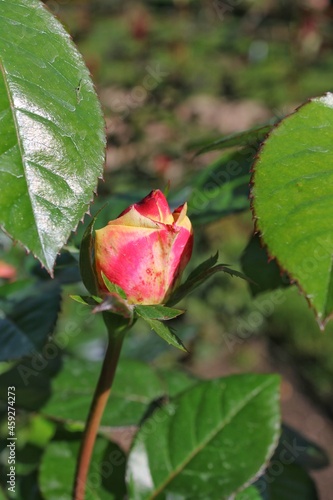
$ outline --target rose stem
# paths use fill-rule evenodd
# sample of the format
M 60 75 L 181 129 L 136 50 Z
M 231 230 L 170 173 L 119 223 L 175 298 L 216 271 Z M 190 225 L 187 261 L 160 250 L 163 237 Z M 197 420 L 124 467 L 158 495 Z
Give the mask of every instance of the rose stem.
M 110 321 L 106 322 L 105 313 L 103 315 L 109 331 L 109 341 L 99 379 L 95 391 L 91 405 L 79 453 L 75 477 L 73 496 L 73 500 L 84 500 L 87 477 L 93 449 L 100 423 L 111 389 L 121 350 L 122 345 L 126 330 L 118 331 L 115 328 L 111 333 L 110 328 Z

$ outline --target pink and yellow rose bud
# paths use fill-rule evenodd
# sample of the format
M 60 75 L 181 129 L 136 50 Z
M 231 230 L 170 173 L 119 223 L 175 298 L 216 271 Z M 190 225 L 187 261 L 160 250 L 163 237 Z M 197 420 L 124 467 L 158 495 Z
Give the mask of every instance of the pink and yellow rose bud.
M 117 219 L 110 221 L 106 227 L 96 231 L 95 242 L 95 265 L 100 292 L 108 293 L 102 277 L 102 272 L 113 283 L 119 286 L 126 292 L 129 303 L 151 305 L 165 303 L 178 283 L 185 268 L 191 257 L 193 242 L 192 224 L 186 214 L 187 204 L 182 205 L 172 213 L 165 197 L 161 191 L 155 190 L 138 203 L 132 205 L 121 214 Z

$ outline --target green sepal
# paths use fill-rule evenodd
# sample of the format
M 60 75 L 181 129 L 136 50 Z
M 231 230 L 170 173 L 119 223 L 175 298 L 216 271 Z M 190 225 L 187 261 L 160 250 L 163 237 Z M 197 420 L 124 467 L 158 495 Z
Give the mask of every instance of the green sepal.
M 81 304 L 86 305 L 94 306 L 102 302 L 102 300 L 100 297 L 94 296 L 88 296 L 74 295 L 70 295 L 70 299 L 71 298 L 75 301 Z
M 133 307 L 129 305 L 126 301 L 120 298 L 118 294 L 112 293 L 105 295 L 100 303 L 95 306 L 92 312 L 94 313 L 105 312 L 110 312 L 117 315 L 122 317 L 128 319 L 129 324 L 132 324 L 134 316 L 133 311 Z
M 104 283 L 106 287 L 111 294 L 115 294 L 125 300 L 127 299 L 127 296 L 124 290 L 118 285 L 110 281 L 102 271 L 101 274 Z
M 185 352 L 188 352 L 182 342 L 176 334 L 169 328 L 165 324 L 158 320 L 153 319 L 143 318 L 154 331 L 164 340 L 169 344 Z
M 199 276 L 204 272 L 210 269 L 217 263 L 219 254 L 217 251 L 216 254 L 210 257 L 195 268 L 189 275 L 186 281 L 193 280 L 198 276 Z
M 164 321 L 169 320 L 175 318 L 179 316 L 185 312 L 184 310 L 175 309 L 171 308 L 161 305 L 136 305 L 135 308 L 135 313 L 143 319 Z
M 219 264 L 215 265 L 218 258 L 218 254 L 216 254 L 212 257 L 211 257 L 199 265 L 195 270 L 191 272 L 186 281 L 177 288 L 173 293 L 167 303 L 168 306 L 171 306 L 175 304 L 212 276 L 218 272 L 224 272 L 232 276 L 236 276 L 247 281 L 253 282 L 249 278 L 242 273 L 238 271 L 231 269 L 228 264 Z
M 79 264 L 82 280 L 87 290 L 93 295 L 97 295 L 98 288 L 97 285 L 97 281 L 93 261 L 93 248 L 94 242 L 93 235 L 94 225 L 99 211 L 89 224 L 86 229 L 83 236 L 80 248 Z

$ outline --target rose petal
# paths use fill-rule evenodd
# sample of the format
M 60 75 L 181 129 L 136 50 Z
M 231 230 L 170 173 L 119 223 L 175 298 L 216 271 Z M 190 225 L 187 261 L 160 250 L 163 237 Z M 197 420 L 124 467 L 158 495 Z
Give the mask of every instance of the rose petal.
M 186 215 L 187 211 L 187 203 L 185 203 L 179 207 L 174 211 L 172 215 L 173 215 L 174 223 L 178 226 L 184 227 L 185 228 L 190 232 L 192 232 L 192 225 L 189 219 Z
M 193 248 L 193 234 L 185 228 L 180 228 L 177 234 L 177 236 L 173 243 L 172 250 L 169 255 L 169 261 L 166 267 L 169 276 L 165 279 L 171 284 L 172 289 L 177 284 L 183 272 L 191 257 L 192 252 Z
M 124 289 L 131 303 L 152 304 L 163 303 L 179 273 L 176 273 L 176 264 L 177 254 L 183 251 L 183 247 L 178 249 L 173 258 L 174 243 L 178 236 L 179 232 L 170 226 L 166 229 L 133 228 L 128 226 L 117 226 L 109 225 L 96 232 L 96 252 L 95 256 L 97 273 L 100 287 L 106 291 L 101 279 L 101 272 L 105 273 L 109 280 L 115 283 Z
M 138 212 L 142 215 L 156 221 L 171 224 L 173 223 L 173 218 L 170 210 L 169 205 L 163 193 L 159 190 L 154 190 L 141 201 L 135 205 Z
M 116 219 L 109 222 L 107 226 L 100 230 L 96 230 L 95 247 L 95 266 L 100 289 L 103 293 L 108 293 L 102 277 L 102 271 L 110 281 L 118 285 L 126 292 L 130 304 L 164 304 L 180 279 L 181 275 L 191 256 L 193 242 L 192 227 L 189 219 L 186 215 L 187 209 L 186 203 L 178 208 L 172 213 L 165 197 L 161 191 L 155 189 L 139 203 L 130 206 Z
M 133 205 L 128 208 L 128 210 L 116 219 L 111 221 L 109 221 L 108 225 L 119 226 L 126 226 L 140 228 L 140 227 L 147 228 L 155 229 L 159 227 L 159 223 L 155 221 L 150 218 L 144 216 L 137 211 L 136 205 Z

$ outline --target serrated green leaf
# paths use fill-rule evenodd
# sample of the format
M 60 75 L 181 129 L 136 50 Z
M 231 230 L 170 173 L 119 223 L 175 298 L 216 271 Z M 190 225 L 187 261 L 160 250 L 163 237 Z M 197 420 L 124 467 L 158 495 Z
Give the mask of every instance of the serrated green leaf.
M 333 313 L 333 272 L 332 265 L 333 243 L 332 221 L 333 211 L 333 149 L 332 145 L 333 123 L 333 94 L 329 93 L 322 97 L 311 100 L 282 121 L 271 133 L 260 152 L 255 166 L 252 195 L 257 227 L 262 235 L 263 242 L 267 245 L 269 254 L 277 259 L 281 267 L 295 280 L 313 308 L 320 324 L 324 326 L 327 320 Z
M 127 297 L 126 293 L 125 292 L 120 286 L 116 284 L 111 282 L 105 275 L 103 272 L 101 273 L 103 281 L 106 287 L 110 293 L 118 295 L 123 299 L 125 300 Z
M 164 340 L 169 344 L 187 353 L 187 350 L 181 341 L 176 334 L 172 331 L 163 323 L 157 320 L 145 318 L 145 320 L 154 331 Z
M 90 305 L 94 306 L 102 302 L 102 299 L 98 297 L 91 296 L 71 295 L 70 294 L 70 298 L 71 298 L 75 301 L 83 305 Z
M 277 442 L 279 431 L 279 377 L 270 375 L 238 375 L 217 380 L 201 382 L 173 399 L 170 403 L 159 409 L 148 419 L 137 434 L 128 460 L 127 475 L 130 498 L 151 499 L 161 494 L 165 497 L 176 498 L 216 498 L 224 500 L 254 479 L 271 455 Z
M 110 442 L 104 438 L 98 437 L 95 444 L 91 463 L 88 475 L 86 489 L 85 500 L 122 500 L 126 494 L 126 489 L 124 477 L 126 458 L 123 451 L 114 443 Z M 75 469 L 78 452 L 80 444 L 80 440 L 68 440 L 66 441 L 55 441 L 50 444 L 46 450 L 40 469 L 40 484 L 43 495 L 48 500 L 71 500 Z
M 43 5 L 39 0 L 0 0 L 0 117 L 0 184 L 2 188 L 0 207 L 0 225 L 13 239 L 19 241 L 36 256 L 51 274 L 56 256 L 86 211 L 96 189 L 97 179 L 102 173 L 105 146 L 104 127 L 100 106 L 88 71 L 80 55 L 62 26 Z
M 141 318 L 145 319 L 150 319 L 163 321 L 175 318 L 179 316 L 185 312 L 183 310 L 175 309 L 168 307 L 160 305 L 144 305 L 140 306 L 135 306 L 135 311 Z
M 70 294 L 70 298 L 74 300 L 74 301 L 79 303 L 83 305 L 89 305 L 89 303 L 87 299 L 89 296 L 71 295 Z

